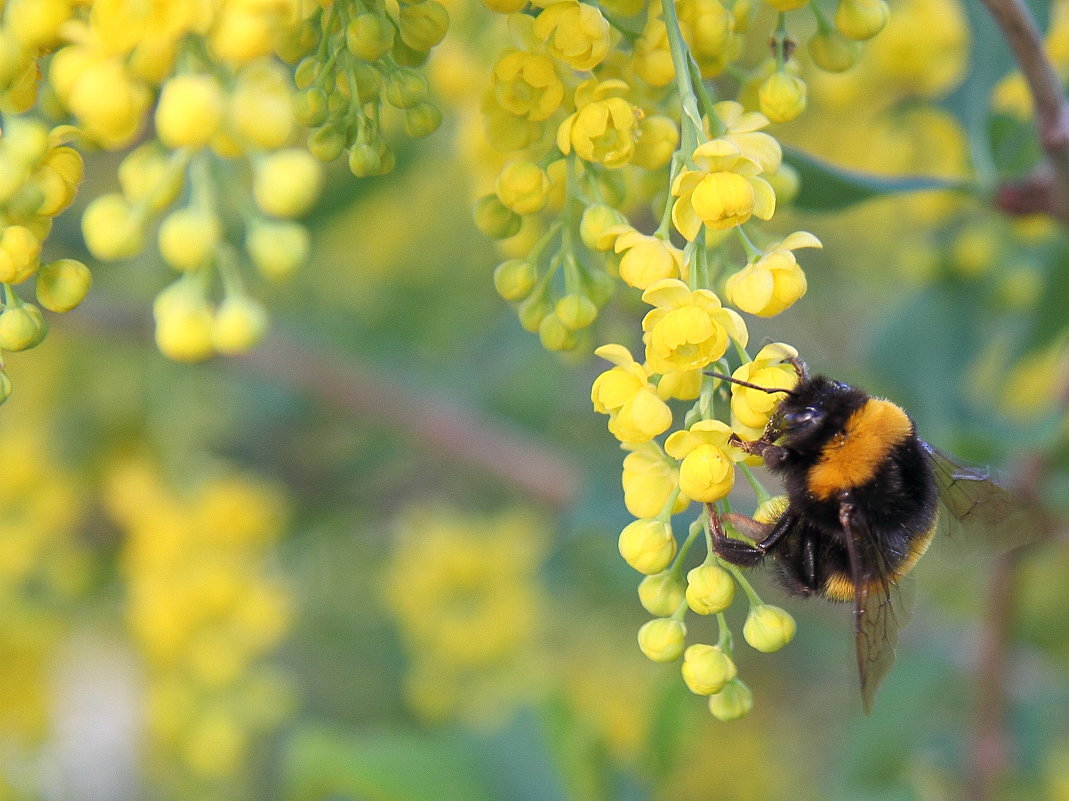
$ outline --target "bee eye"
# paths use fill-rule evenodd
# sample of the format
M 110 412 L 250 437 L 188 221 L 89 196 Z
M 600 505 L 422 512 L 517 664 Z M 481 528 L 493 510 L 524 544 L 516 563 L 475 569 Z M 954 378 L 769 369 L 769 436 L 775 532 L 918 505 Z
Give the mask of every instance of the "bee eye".
M 783 415 L 782 421 L 787 428 L 792 429 L 799 428 L 805 426 L 821 419 L 822 414 L 819 409 L 812 407 L 807 407 L 803 410 L 789 412 Z

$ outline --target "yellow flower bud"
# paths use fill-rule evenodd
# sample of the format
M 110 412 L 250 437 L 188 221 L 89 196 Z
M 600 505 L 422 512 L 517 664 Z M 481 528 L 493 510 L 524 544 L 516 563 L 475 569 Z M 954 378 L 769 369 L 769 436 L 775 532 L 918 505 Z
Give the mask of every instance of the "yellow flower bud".
M 435 132 L 441 124 L 442 115 L 437 106 L 427 102 L 422 102 L 404 110 L 404 130 L 411 138 L 423 138 Z
M 542 346 L 550 351 L 567 351 L 575 347 L 577 341 L 572 330 L 554 313 L 549 313 L 543 317 L 539 324 L 538 331 Z
M 173 360 L 187 362 L 201 361 L 211 356 L 214 350 L 212 339 L 213 314 L 206 300 L 193 289 L 182 283 L 178 283 L 162 291 L 157 297 L 153 307 L 156 325 L 155 339 L 160 352 Z
M 408 67 L 400 67 L 390 73 L 385 89 L 385 96 L 390 104 L 400 109 L 408 109 L 426 100 L 428 90 L 426 79 L 419 70 Z
M 265 221 L 254 224 L 247 233 L 245 244 L 247 252 L 260 273 L 270 280 L 279 281 L 289 279 L 296 270 L 308 260 L 310 249 L 310 237 L 306 227 L 296 222 L 280 221 Z
M 338 128 L 331 124 L 327 124 L 314 131 L 307 141 L 308 149 L 316 159 L 322 162 L 331 162 L 338 158 L 344 150 L 346 143 L 344 133 Z M 353 168 L 353 162 L 351 157 L 349 163 L 350 168 L 357 177 L 373 174 L 370 170 L 360 173 Z M 374 169 L 378 169 L 381 162 L 376 152 L 375 157 Z
M 620 553 L 628 564 L 636 570 L 647 575 L 662 572 L 669 564 L 677 552 L 677 543 L 669 523 L 654 519 L 638 519 L 627 525 L 620 534 L 618 545 Z
M 116 194 L 103 194 L 92 200 L 84 211 L 82 219 L 82 229 L 87 248 L 97 258 L 103 260 L 112 260 L 132 257 L 142 250 L 144 243 L 144 233 L 141 222 L 122 195 Z
M 530 296 L 521 301 L 517 307 L 517 316 L 522 327 L 529 332 L 538 332 L 544 318 L 553 312 L 548 301 L 541 292 Z
M 36 281 L 36 293 L 38 301 L 44 308 L 54 312 L 66 312 L 78 306 L 88 293 L 92 282 L 91 272 L 82 262 L 72 259 L 62 259 L 43 265 L 39 270 Z
M 253 195 L 257 204 L 265 213 L 280 217 L 297 217 L 307 212 L 318 197 L 322 186 L 322 170 L 316 159 L 304 149 L 292 148 L 277 151 L 268 155 L 256 164 L 253 183 Z
M 183 171 L 172 167 L 168 154 L 154 142 L 147 142 L 134 149 L 121 162 L 118 169 L 118 178 L 124 196 L 130 205 L 145 201 L 150 210 L 158 211 L 173 203 L 182 189 Z
M 794 120 L 806 109 L 806 83 L 799 78 L 785 71 L 779 70 L 771 74 L 759 87 L 758 96 L 760 109 L 771 122 L 785 123 Z
M 690 608 L 698 614 L 707 615 L 721 612 L 729 607 L 734 597 L 735 583 L 732 577 L 727 571 L 715 564 L 705 564 L 690 570 L 687 577 L 686 599 Z
M 179 270 L 192 270 L 201 266 L 212 257 L 222 237 L 222 226 L 218 216 L 202 208 L 192 206 L 174 210 L 161 223 L 158 235 L 158 246 L 163 259 L 173 268 Z
M 631 159 L 631 163 L 648 170 L 656 170 L 668 164 L 679 143 L 679 132 L 676 122 L 667 116 L 659 115 L 651 115 L 639 120 L 637 139 Z
M 492 239 L 504 239 L 516 235 L 520 230 L 522 223 L 520 216 L 506 207 L 495 194 L 489 194 L 476 201 L 474 208 L 474 220 L 477 228 L 486 236 Z
M 630 453 L 624 458 L 622 480 L 625 505 L 629 513 L 637 517 L 652 517 L 658 514 L 678 485 L 678 474 L 654 445 L 650 443 Z M 691 501 L 684 493 L 679 493 L 671 511 L 678 513 L 684 510 Z
M 225 354 L 236 354 L 248 351 L 262 339 L 267 329 L 268 319 L 267 312 L 261 304 L 246 295 L 230 295 L 223 300 L 213 317 L 211 329 L 211 340 L 216 350 Z
M 627 218 L 620 212 L 614 208 L 604 203 L 596 203 L 585 208 L 580 221 L 580 236 L 585 245 L 592 250 L 602 252 L 612 250 L 619 235 L 622 231 L 627 229 Z
M 0 229 L 0 282 L 11 284 L 17 284 L 29 278 L 38 268 L 41 249 L 41 241 L 30 228 L 20 225 L 8 225 Z
M 837 31 L 831 29 L 824 31 L 818 31 L 808 41 L 807 46 L 809 54 L 815 65 L 822 70 L 833 73 L 838 73 L 846 71 L 856 63 L 860 46 L 855 42 L 848 39 Z
M 32 348 L 39 344 L 44 338 L 47 332 L 47 326 L 39 309 L 31 304 L 23 304 L 18 306 L 6 308 L 0 315 L 0 350 L 13 351 L 20 351 Z
M 534 265 L 526 260 L 513 259 L 501 263 L 494 271 L 494 282 L 497 292 L 503 299 L 514 302 L 521 300 L 529 295 L 537 280 L 537 271 Z
M 643 654 L 652 661 L 661 663 L 673 661 L 683 653 L 686 635 L 686 626 L 682 621 L 666 618 L 657 618 L 647 622 L 639 629 L 638 636 L 639 647 Z
M 555 314 L 567 328 L 574 331 L 588 327 L 593 323 L 598 314 L 598 310 L 594 303 L 587 295 L 579 293 L 571 293 L 559 299 L 555 307 Z
M 727 496 L 734 484 L 735 472 L 733 463 L 719 446 L 709 444 L 702 444 L 686 455 L 680 466 L 680 488 L 692 499 L 702 502 L 712 502 Z
M 199 147 L 205 146 L 220 129 L 225 109 L 225 100 L 222 87 L 213 76 L 206 74 L 183 74 L 171 78 L 163 85 L 155 114 L 156 135 L 164 145 L 173 148 L 190 146 Z
M 672 615 L 684 600 L 684 591 L 680 582 L 670 570 L 653 575 L 647 576 L 639 583 L 638 593 L 642 606 L 651 614 L 662 616 Z
M 503 205 L 519 215 L 532 214 L 540 211 L 545 207 L 550 186 L 549 177 L 538 165 L 528 161 L 510 162 L 501 172 L 496 182 L 496 192 Z
M 696 694 L 707 695 L 719 692 L 725 685 L 737 675 L 737 669 L 733 661 L 720 647 L 703 644 L 693 644 L 684 651 L 681 671 L 685 682 L 690 690 Z
M 258 61 L 248 65 L 241 71 L 235 88 L 229 99 L 228 117 L 231 131 L 239 142 L 247 143 L 264 150 L 273 150 L 283 146 L 290 139 L 294 126 L 294 115 L 287 75 L 280 66 L 272 62 Z
M 449 16 L 445 7 L 436 0 L 422 0 L 424 1 L 409 4 L 401 3 L 399 15 L 399 30 L 402 41 L 415 51 L 426 52 L 442 41 L 447 31 L 449 23 Z
M 753 704 L 752 692 L 743 682 L 736 678 L 730 681 L 718 692 L 709 697 L 709 711 L 719 720 L 726 722 L 738 719 L 751 711 Z
M 293 114 L 297 122 L 306 127 L 310 128 L 322 125 L 326 120 L 328 114 L 326 93 L 320 87 L 313 87 L 295 93 L 292 98 L 292 106 Z
M 394 44 L 394 26 L 381 15 L 370 13 L 363 13 L 356 16 L 349 24 L 346 29 L 346 46 L 348 50 L 359 58 L 369 61 L 376 61 L 388 52 Z
M 792 616 L 784 610 L 776 606 L 768 604 L 758 604 L 750 607 L 743 629 L 744 640 L 756 650 L 766 653 L 775 652 L 791 641 L 796 633 L 796 624 Z
M 549 3 L 536 17 L 533 29 L 534 35 L 538 41 L 545 42 L 548 52 L 555 58 L 566 63 L 575 70 L 591 70 L 605 58 L 610 46 L 610 25 L 596 6 L 571 0 Z
M 839 0 L 834 19 L 835 26 L 845 37 L 858 41 L 862 41 L 870 39 L 880 32 L 885 26 L 889 18 L 890 12 L 885 0 Z

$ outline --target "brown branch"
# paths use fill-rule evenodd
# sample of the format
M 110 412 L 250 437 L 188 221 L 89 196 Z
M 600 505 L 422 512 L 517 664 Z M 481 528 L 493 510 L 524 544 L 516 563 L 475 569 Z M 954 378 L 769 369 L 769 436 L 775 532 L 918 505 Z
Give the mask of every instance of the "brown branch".
M 1003 32 L 1033 97 L 1039 141 L 1049 164 L 1022 182 L 1011 184 L 1001 189 L 996 197 L 996 206 L 1010 213 L 1030 213 L 1042 211 L 1069 223 L 1069 108 L 1061 82 L 1046 54 L 1041 33 L 1030 11 L 1022 0 L 982 0 Z
M 474 467 L 533 498 L 560 509 L 576 500 L 581 474 L 576 464 L 550 447 L 504 423 L 471 412 L 445 399 L 435 388 L 422 383 L 412 386 L 367 364 L 323 352 L 322 346 L 305 343 L 277 333 L 250 353 L 227 362 L 298 390 L 359 419 L 388 425 L 446 461 Z M 93 299 L 67 316 L 67 331 L 107 336 L 122 335 L 152 341 L 148 321 L 133 309 Z

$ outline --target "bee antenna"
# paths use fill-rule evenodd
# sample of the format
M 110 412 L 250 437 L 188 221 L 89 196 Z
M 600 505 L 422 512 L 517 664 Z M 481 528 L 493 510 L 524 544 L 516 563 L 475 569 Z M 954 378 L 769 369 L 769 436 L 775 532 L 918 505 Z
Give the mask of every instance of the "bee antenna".
M 770 394 L 783 393 L 793 397 L 796 393 L 792 389 L 782 388 L 773 388 L 765 387 L 749 382 L 734 378 L 734 377 L 719 373 L 707 371 L 703 374 L 746 387 L 758 390 Z

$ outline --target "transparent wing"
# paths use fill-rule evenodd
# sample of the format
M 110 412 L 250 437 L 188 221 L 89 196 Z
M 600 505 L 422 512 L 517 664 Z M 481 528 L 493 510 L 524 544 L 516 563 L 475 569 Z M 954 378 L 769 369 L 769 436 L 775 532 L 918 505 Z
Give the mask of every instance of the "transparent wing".
M 863 706 L 866 713 L 872 710 L 877 689 L 893 664 L 900 630 L 910 619 L 912 588 L 911 581 L 900 584 L 890 580 L 893 572 L 886 558 L 886 550 L 864 520 L 841 509 L 840 519 L 848 552 L 854 589 L 854 628 L 856 655 Z
M 965 466 L 925 442 L 920 443 L 931 459 L 942 508 L 938 527 L 945 533 L 955 534 L 959 528 L 966 530 L 969 540 L 1003 551 L 1026 543 L 1034 537 L 1034 526 L 1030 524 L 1026 511 L 1010 491 L 1000 484 L 997 476 L 990 468 Z

